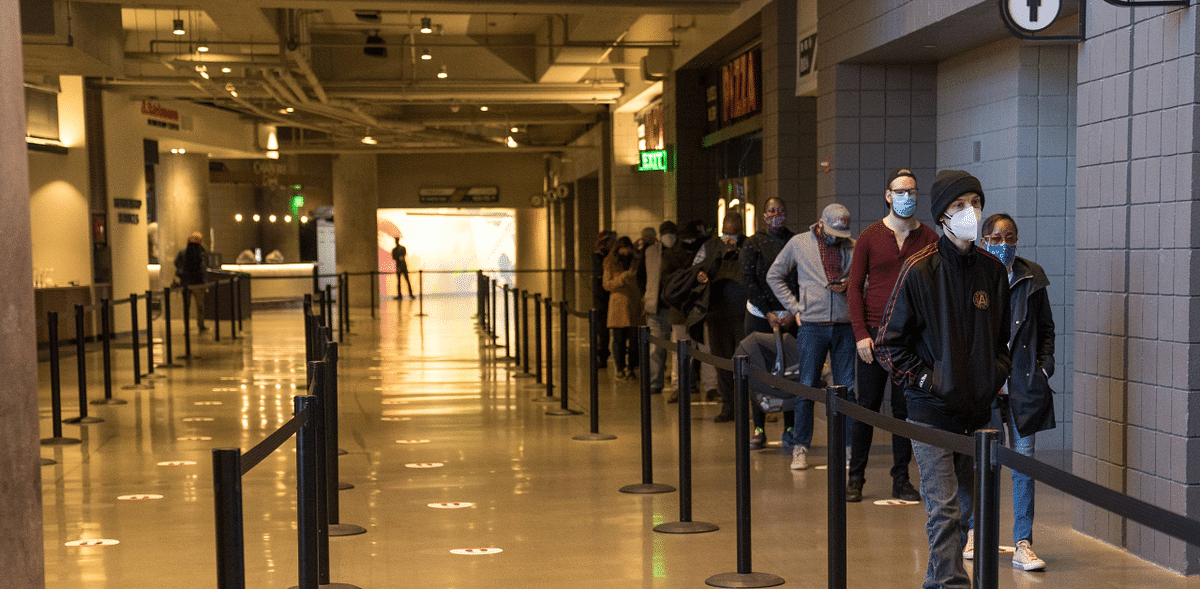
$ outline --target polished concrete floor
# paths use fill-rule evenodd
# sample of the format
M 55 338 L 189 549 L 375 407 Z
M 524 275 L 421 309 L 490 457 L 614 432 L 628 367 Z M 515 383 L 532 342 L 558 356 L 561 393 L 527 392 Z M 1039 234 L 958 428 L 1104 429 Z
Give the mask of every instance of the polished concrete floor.
M 733 424 L 713 424 L 717 404 L 694 405 L 694 520 L 716 523 L 719 532 L 673 536 L 652 531 L 654 524 L 679 520 L 678 494 L 628 495 L 617 489 L 640 480 L 637 384 L 601 375 L 600 429 L 617 440 L 588 442 L 571 439 L 589 430 L 589 416 L 545 416 L 549 404 L 530 401 L 543 394 L 482 343 L 471 317 L 474 299 L 426 299 L 424 319 L 411 301 L 385 301 L 374 321 L 366 309 L 354 309 L 354 325 L 341 350 L 341 478 L 355 487 L 340 493 L 341 522 L 366 527 L 367 534 L 331 538 L 331 581 L 366 588 L 552 588 L 703 587 L 710 575 L 736 571 Z M 58 462 L 43 468 L 47 588 L 207 588 L 216 587 L 211 448 L 252 446 L 291 418 L 293 397 L 303 382 L 302 316 L 299 310 L 257 311 L 240 340 L 212 342 L 211 332 L 196 340 L 196 359 L 169 370 L 147 390 L 119 390 L 132 381 L 128 348 L 116 350 L 116 396 L 129 404 L 89 408 L 104 423 L 63 426 L 81 445 L 44 447 L 43 456 Z M 825 489 L 822 448 L 814 448 L 813 469 L 789 471 L 790 456 L 770 447 L 753 454 L 753 569 L 783 577 L 787 586 L 826 586 Z M 1001 587 L 1108 588 L 1200 587 L 1200 582 L 1173 574 L 1070 530 L 1074 503 L 1044 486 L 1038 490 L 1037 551 L 1050 565 L 1042 574 L 1001 569 Z M 886 506 L 888 450 L 880 443 L 868 473 L 865 502 L 849 505 L 850 587 L 919 587 L 927 560 L 923 509 L 918 505 Z M 285 588 L 297 584 L 294 444 L 286 444 L 243 478 L 247 587 Z M 677 409 L 656 397 L 653 405 L 655 482 L 675 484 Z M 572 330 L 572 406 L 586 407 L 585 339 Z M 63 359 L 65 415 L 76 415 L 74 358 Z M 89 352 L 91 398 L 100 397 L 99 352 Z M 51 436 L 49 385 L 42 386 L 43 435 Z M 67 546 L 72 541 L 117 540 L 112 546 Z M 767 433 L 776 439 L 780 424 L 771 423 Z M 818 417 L 817 441 L 825 436 Z

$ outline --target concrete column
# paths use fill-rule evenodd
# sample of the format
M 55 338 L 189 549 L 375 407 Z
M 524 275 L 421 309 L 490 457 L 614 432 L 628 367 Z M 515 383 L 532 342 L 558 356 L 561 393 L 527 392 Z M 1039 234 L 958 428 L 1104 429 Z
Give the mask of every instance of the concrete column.
M 45 586 L 40 468 L 37 367 L 32 266 L 32 246 L 26 145 L 24 141 L 26 120 L 23 87 L 23 67 L 18 2 L 0 2 L 0 161 L 6 162 L 6 173 L 0 175 L 0 204 L 7 214 L 0 216 L 0 234 L 5 235 L 5 245 L 0 251 L 0 292 L 0 318 L 5 326 L 5 345 L 0 346 L 0 366 L 4 366 L 5 392 L 0 397 L 0 478 L 0 526 L 5 530 L 0 536 L 0 570 L 4 571 L 5 585 L 19 589 L 39 589 Z
M 210 251 L 216 251 L 216 245 L 211 240 L 211 226 L 209 199 L 209 178 L 208 157 L 203 154 L 160 154 L 158 173 L 158 185 L 159 191 L 157 204 L 160 259 L 162 266 L 161 280 L 165 284 L 169 284 L 175 270 L 173 263 L 177 253 L 186 247 L 188 237 L 194 230 L 204 234 L 204 246 Z M 233 263 L 234 259 L 224 259 L 224 263 Z
M 777 197 L 784 199 L 795 227 L 804 226 L 819 213 L 816 202 L 816 163 L 815 100 L 809 97 L 796 97 L 796 40 L 797 6 L 795 2 L 774 1 L 763 8 L 762 15 L 762 95 L 763 102 L 762 189 L 759 195 L 759 208 L 768 198 Z
M 341 154 L 333 160 L 333 185 L 334 225 L 336 236 L 337 272 L 368 272 L 378 268 L 378 253 L 379 247 L 377 234 L 378 184 L 376 156 L 368 154 Z M 369 306 L 371 294 L 368 288 L 374 287 L 366 277 L 351 276 L 350 281 L 350 301 L 353 306 Z
M 592 305 L 592 292 L 591 257 L 600 228 L 598 220 L 599 212 L 598 180 L 592 176 L 578 179 L 575 183 L 574 198 L 574 223 L 578 246 L 575 257 L 577 268 L 587 271 L 578 275 L 577 286 L 577 300 L 581 309 L 590 309 Z
M 532 292 L 539 292 L 544 295 L 549 292 L 545 272 L 531 272 L 527 270 L 545 270 L 548 266 L 550 258 L 547 237 L 547 223 L 548 205 L 537 208 L 522 208 L 516 210 L 516 268 L 523 271 L 516 274 L 517 287 Z

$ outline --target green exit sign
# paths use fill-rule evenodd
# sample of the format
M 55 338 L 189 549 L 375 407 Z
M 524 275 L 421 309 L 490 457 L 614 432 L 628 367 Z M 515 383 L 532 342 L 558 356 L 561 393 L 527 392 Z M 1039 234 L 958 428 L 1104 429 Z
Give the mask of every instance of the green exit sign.
M 668 154 L 667 150 L 655 150 L 651 151 L 640 151 L 640 162 L 638 166 L 638 171 L 660 171 L 664 172 L 668 171 Z

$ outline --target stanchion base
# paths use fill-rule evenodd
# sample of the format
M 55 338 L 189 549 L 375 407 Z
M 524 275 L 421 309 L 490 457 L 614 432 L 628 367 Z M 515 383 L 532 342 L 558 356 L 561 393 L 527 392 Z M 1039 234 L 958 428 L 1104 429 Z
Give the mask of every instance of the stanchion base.
M 127 401 L 121 399 L 111 398 L 106 399 L 100 399 L 89 402 L 94 405 L 122 405 L 127 404 Z
M 337 454 L 340 456 L 347 455 L 348 453 L 345 449 L 339 448 L 338 447 Z
M 749 573 L 743 574 L 734 572 L 715 575 L 705 580 L 706 585 L 725 588 L 759 588 L 777 586 L 786 583 L 783 578 L 767 573 Z
M 349 524 L 340 523 L 338 524 L 328 524 L 328 533 L 330 537 L 339 536 L 347 536 L 364 534 L 367 530 L 360 526 Z
M 550 409 L 545 412 L 546 415 L 555 416 L 564 416 L 579 415 L 584 412 L 576 410 L 570 409 L 564 409 L 559 407 Z
M 67 445 L 80 444 L 81 440 L 73 438 L 59 437 L 54 437 L 52 438 L 46 438 L 40 440 L 41 445 L 48 446 L 63 446 Z
M 354 485 L 343 481 L 338 481 L 338 489 L 339 491 L 343 490 L 347 490 L 354 489 Z
M 552 396 L 543 396 L 541 397 L 536 397 L 530 400 L 531 402 L 538 403 L 556 403 L 561 404 L 561 398 Z
M 546 384 L 538 382 L 533 382 L 525 385 L 525 390 L 546 390 Z
M 160 380 L 168 378 L 164 375 L 154 373 L 142 375 L 142 380 Z
M 690 534 L 711 532 L 719 530 L 719 526 L 711 523 L 698 521 L 692 521 L 686 522 L 681 521 L 661 524 L 652 529 L 656 532 L 670 534 Z
M 608 441 L 617 439 L 617 436 L 611 434 L 597 433 L 589 433 L 571 437 L 573 440 L 584 441 Z
M 122 386 L 120 390 L 155 390 L 154 386 L 150 384 L 142 384 L 140 385 L 130 385 Z
M 79 424 L 83 425 L 101 423 L 105 421 L 101 418 L 89 416 L 87 417 L 76 417 L 64 419 L 63 418 L 62 423 L 73 424 Z
M 48 466 L 58 464 L 58 462 L 57 461 L 52 459 L 42 458 L 41 461 L 41 465 L 44 466 Z
M 509 375 L 513 378 L 523 379 L 528 378 L 533 378 L 536 376 L 533 374 L 523 372 L 519 372 Z
M 427 317 L 430 315 L 423 313 L 413 314 L 414 317 Z
M 624 486 L 619 489 L 619 492 L 630 494 L 652 494 L 673 492 L 676 490 L 673 486 L 662 484 L 633 484 Z
M 322 589 L 362 589 L 355 585 L 343 583 L 330 583 L 328 584 L 324 584 L 318 585 Z M 288 589 L 301 589 L 297 586 L 292 586 Z

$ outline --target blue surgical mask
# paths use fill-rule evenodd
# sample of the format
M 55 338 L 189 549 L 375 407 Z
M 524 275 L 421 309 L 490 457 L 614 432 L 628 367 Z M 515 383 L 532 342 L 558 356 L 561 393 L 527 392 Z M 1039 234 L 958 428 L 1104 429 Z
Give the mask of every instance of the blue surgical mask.
M 1015 257 L 1016 246 L 1005 243 L 995 245 L 983 245 L 985 250 L 996 257 L 1006 266 L 1011 265 Z
M 904 219 L 911 218 L 915 211 L 917 203 L 915 191 L 893 191 L 892 211 L 899 217 Z

